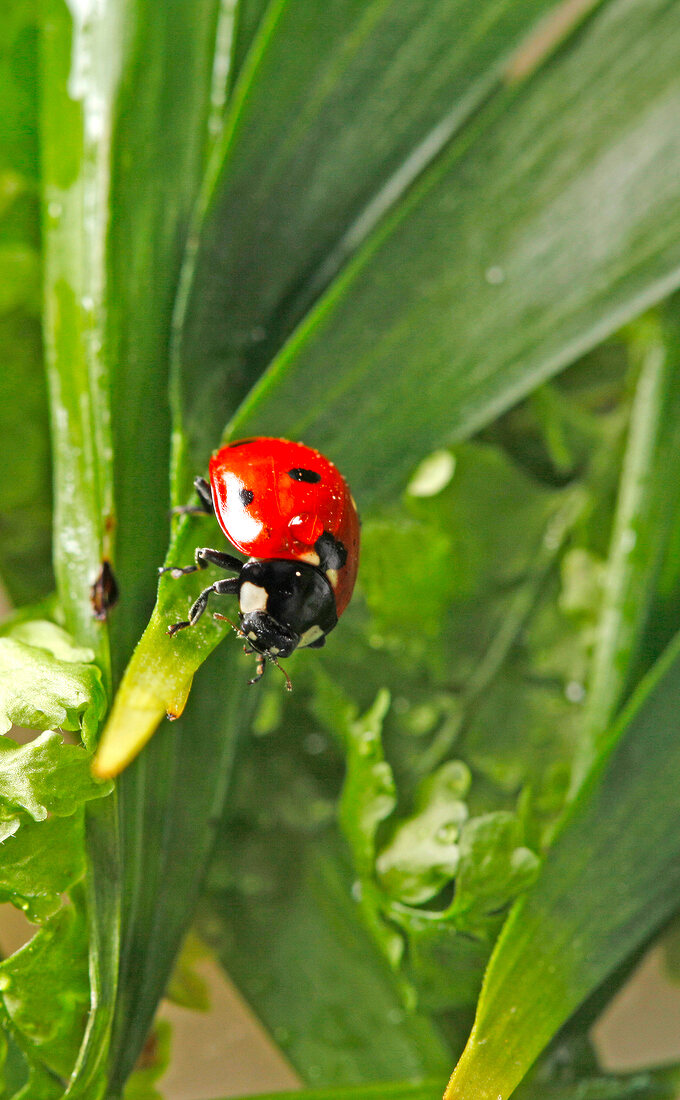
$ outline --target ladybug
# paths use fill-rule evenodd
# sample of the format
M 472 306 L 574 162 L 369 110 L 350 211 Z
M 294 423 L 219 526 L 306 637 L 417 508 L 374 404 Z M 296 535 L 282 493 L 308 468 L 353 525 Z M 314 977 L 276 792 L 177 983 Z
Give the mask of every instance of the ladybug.
M 303 444 L 277 438 L 259 437 L 229 443 L 211 456 L 208 481 L 201 477 L 194 479 L 201 506 L 178 510 L 214 514 L 227 540 L 249 559 L 244 562 L 228 553 L 208 548 L 196 549 L 195 564 L 184 567 L 169 566 L 159 569 L 177 578 L 212 565 L 237 573 L 235 577 L 219 580 L 203 590 L 189 611 L 189 619 L 169 626 L 169 635 L 195 624 L 206 609 L 211 594 L 238 594 L 240 628 L 237 632 L 247 641 L 246 651 L 258 655 L 257 673 L 251 683 L 260 679 L 268 661 L 276 665 L 299 647 L 321 648 L 349 602 L 357 574 L 359 551 L 359 516 L 347 484 L 335 466 L 319 452 Z M 291 683 L 284 671 L 289 691 Z

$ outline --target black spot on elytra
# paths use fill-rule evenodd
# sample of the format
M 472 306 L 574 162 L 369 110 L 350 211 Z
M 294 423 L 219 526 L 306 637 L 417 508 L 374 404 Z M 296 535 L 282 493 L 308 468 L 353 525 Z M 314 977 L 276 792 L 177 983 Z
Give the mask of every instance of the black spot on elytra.
M 254 494 L 251 490 L 244 488 L 239 489 L 239 495 L 240 499 L 244 506 L 251 504 L 254 498 Z
M 288 471 L 288 474 L 291 479 L 301 482 L 313 484 L 321 482 L 321 476 L 318 472 L 305 468 L 294 468 Z
M 325 572 L 330 569 L 337 570 L 341 569 L 345 565 L 347 558 L 347 550 L 343 543 L 328 532 L 324 531 L 320 537 L 316 542 L 314 547 L 319 556 L 320 562 L 320 568 Z

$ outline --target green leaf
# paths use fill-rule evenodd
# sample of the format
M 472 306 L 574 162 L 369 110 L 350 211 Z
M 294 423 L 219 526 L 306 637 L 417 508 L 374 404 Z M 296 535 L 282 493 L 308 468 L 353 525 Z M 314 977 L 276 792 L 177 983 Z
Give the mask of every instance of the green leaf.
M 60 0 L 51 0 L 42 8 L 40 114 L 44 263 L 44 324 L 54 470 L 54 561 L 58 596 L 65 625 L 78 644 L 93 649 L 107 697 L 110 691 L 111 656 L 106 618 L 93 615 L 93 587 L 112 556 L 111 533 L 115 524 L 110 416 L 111 382 L 106 344 L 106 241 L 109 228 L 109 147 L 103 136 L 111 133 L 111 105 L 119 74 L 120 51 L 115 2 L 95 12 L 69 8 Z M 90 1012 L 69 1092 L 97 1100 L 103 1091 L 103 1069 L 107 1056 L 117 976 L 119 932 L 118 860 L 114 842 L 95 846 L 92 837 L 101 838 L 102 824 L 115 837 L 115 805 L 113 799 L 95 800 L 84 813 L 65 819 L 50 819 L 36 826 L 44 837 L 48 825 L 79 820 L 78 843 L 95 852 L 106 850 L 106 873 L 100 876 L 95 860 L 89 862 L 86 884 L 89 946 Z
M 91 661 L 91 652 L 76 649 L 77 659 L 71 655 L 65 659 L 56 656 L 47 648 L 53 636 L 61 641 L 62 633 L 54 626 L 54 635 L 45 622 L 35 629 L 34 624 L 26 624 L 18 630 L 19 637 L 31 638 L 37 645 L 18 640 L 16 634 L 9 637 L 0 637 L 0 671 L 2 675 L 2 688 L 0 692 L 0 731 L 7 732 L 13 723 L 25 727 L 43 729 L 55 727 L 73 731 L 82 731 L 84 742 L 89 745 L 106 708 L 106 699 L 99 670 Z
M 11 1100 L 59 1100 L 63 1093 L 61 1084 L 56 1082 L 52 1076 L 36 1067 L 32 1067 L 29 1079 L 24 1088 L 13 1096 Z
M 676 61 L 680 30 L 668 0 L 612 0 L 599 8 L 560 53 L 518 87 L 497 96 L 449 146 L 369 239 L 299 328 L 228 426 L 232 436 L 286 432 L 323 448 L 346 474 L 362 509 L 389 498 L 405 481 L 415 461 L 436 446 L 467 436 L 680 282 L 680 240 L 669 227 L 680 225 L 680 143 L 674 121 L 680 102 L 680 78 Z
M 190 932 L 187 936 L 177 957 L 165 995 L 171 1003 L 197 1011 L 208 1012 L 210 1008 L 210 994 L 207 984 L 195 968 L 196 963 L 212 957 L 198 937 Z
M 60 908 L 62 894 L 80 880 L 84 873 L 84 837 L 82 812 L 77 812 L 67 817 L 52 817 L 37 823 L 26 815 L 18 815 L 21 827 L 3 843 L 3 857 L 0 867 L 0 900 L 11 902 L 25 912 L 28 919 L 37 922 L 45 921 Z
M 109 660 L 104 643 L 99 650 L 91 636 L 111 633 L 113 678 L 125 662 L 152 606 L 156 572 L 167 538 L 167 488 L 170 429 L 167 387 L 169 337 L 181 257 L 189 227 L 190 213 L 207 149 L 217 1 L 205 0 L 187 7 L 113 2 L 86 12 L 74 9 L 75 27 L 59 4 L 46 24 L 43 93 L 48 312 L 54 415 L 65 427 L 55 432 L 58 462 L 57 557 L 60 595 L 77 636 L 96 648 L 105 670 Z M 214 735 L 201 742 L 206 754 L 197 767 L 188 757 L 200 741 L 185 728 L 185 746 L 178 746 L 179 729 L 118 790 L 118 806 L 102 804 L 88 811 L 86 831 L 90 861 L 87 880 L 91 930 L 92 1007 L 85 1041 L 69 1096 L 86 1098 L 118 1092 L 142 1045 L 190 913 L 227 774 L 229 744 L 213 721 Z M 93 622 L 89 590 L 105 560 L 111 560 L 122 596 L 107 625 Z M 116 1009 L 110 1080 L 105 1080 L 109 1029 Z M 116 1001 L 121 938 L 120 996 Z M 180 797 L 188 813 L 174 812 Z M 221 686 L 215 702 L 219 709 L 225 691 Z
M 63 1095 L 63 1083 L 38 1063 L 27 1064 L 26 1060 L 21 1056 L 15 1043 L 10 1039 L 8 1044 L 10 1049 L 10 1058 L 3 1066 L 2 1096 L 2 1100 L 59 1100 Z
M 161 1020 L 156 1023 L 148 1038 L 141 1063 L 133 1072 L 127 1082 L 123 1094 L 123 1100 L 163 1100 L 163 1096 L 154 1087 L 159 1078 L 163 1076 L 169 1067 L 171 1058 L 171 1025 L 166 1021 Z
M 110 150 L 111 193 L 108 202 L 114 217 L 108 239 L 107 303 L 108 311 L 107 345 L 112 365 L 111 415 L 114 455 L 116 525 L 115 536 L 115 567 L 122 598 L 111 621 L 116 677 L 121 673 L 149 617 L 155 594 L 157 570 L 166 552 L 169 524 L 168 466 L 170 459 L 171 423 L 168 396 L 168 348 L 173 311 L 192 210 L 209 146 L 208 121 L 219 0 L 195 0 L 189 8 L 141 3 L 120 4 L 120 80 L 112 110 L 115 120 L 115 139 Z
M 40 611 L 46 608 L 48 601 L 25 608 L 11 617 L 0 626 L 0 636 L 9 636 L 13 639 L 39 649 L 45 650 L 55 658 L 61 661 L 73 663 L 82 662 L 92 662 L 93 654 L 89 648 L 78 645 L 68 633 L 55 623 L 41 617 Z
M 450 768 L 454 791 L 461 778 L 461 762 L 451 762 L 440 769 L 443 796 L 438 805 L 442 815 L 420 815 L 409 820 L 395 832 L 397 843 L 391 850 L 391 878 L 383 877 L 383 882 L 399 900 L 382 899 L 381 911 L 406 934 L 406 970 L 424 1007 L 440 1011 L 474 1005 L 490 950 L 509 905 L 533 883 L 538 869 L 538 858 L 522 844 L 522 829 L 516 815 L 501 811 L 467 819 L 467 805 L 446 796 L 445 778 Z M 453 879 L 454 895 L 447 908 L 426 909 L 422 904 Z M 424 830 L 439 826 L 433 837 Z M 394 867 L 394 855 L 400 855 L 400 865 Z M 381 871 L 382 855 L 377 866 Z
M 112 798 L 90 803 L 86 809 L 85 832 L 88 865 L 84 885 L 88 917 L 90 998 L 90 1010 L 82 1044 L 66 1095 L 72 1100 L 91 1100 L 107 1088 L 105 1071 L 109 1050 L 112 1011 L 117 992 L 120 925 L 120 856 L 115 816 L 115 802 Z M 98 873 L 104 866 L 108 874 Z
M 15 603 L 22 604 L 47 594 L 53 586 L 50 546 L 50 511 L 51 479 L 49 457 L 49 435 L 45 391 L 40 359 L 40 332 L 37 320 L 19 308 L 0 316 L 0 360 L 4 366 L 0 373 L 0 438 L 3 442 L 0 457 L 3 470 L 0 498 L 3 521 L 0 530 L 0 573 L 9 594 Z
M 499 925 L 499 918 L 513 900 L 524 892 L 537 876 L 538 858 L 522 844 L 522 829 L 515 815 L 501 811 L 465 820 L 467 809 L 465 804 L 447 799 L 445 794 L 439 806 L 449 808 L 449 819 L 439 826 L 444 834 L 428 868 L 416 864 L 417 874 L 413 873 L 413 826 L 432 826 L 429 820 L 410 819 L 397 833 L 402 849 L 401 876 L 392 876 L 402 891 L 400 900 L 416 905 L 432 896 L 435 892 L 425 876 L 427 869 L 438 890 L 455 877 L 454 899 L 446 910 L 433 912 L 396 906 L 389 910 L 391 917 L 408 931 L 423 932 L 423 923 L 431 925 L 431 931 L 447 940 L 446 923 L 451 922 L 458 932 L 479 942 L 492 942 Z M 451 835 L 455 840 L 453 854 L 445 848 L 450 861 L 442 867 L 439 853 Z M 414 882 L 404 875 L 403 865 L 411 871 Z M 408 830 L 409 849 L 403 834 L 404 829 Z M 472 950 L 471 956 L 478 959 L 481 952 Z M 415 847 L 415 862 L 422 855 Z M 401 884 L 406 877 L 407 891 Z
M 49 623 L 29 623 L 19 627 L 8 637 L 0 638 L 0 670 L 3 674 L 0 695 L 0 729 L 6 734 L 12 723 L 30 728 L 45 729 L 53 727 L 83 731 L 83 740 L 89 745 L 108 704 L 98 668 L 91 663 L 92 653 L 88 650 L 72 648 L 63 631 Z M 67 654 L 62 659 L 54 652 Z
M 4 1007 L 14 1027 L 29 1043 L 37 1058 L 53 1071 L 65 1078 L 69 1077 L 81 1043 L 89 1000 L 87 940 L 85 915 L 81 904 L 67 904 L 46 923 L 25 946 L 0 964 L 0 993 Z
M 240 655 L 233 653 L 233 660 L 218 661 L 201 671 L 199 690 L 193 693 L 184 716 L 177 723 L 167 724 L 147 750 L 144 761 L 125 775 L 129 805 L 139 807 L 134 819 L 130 808 L 121 823 L 127 861 L 126 915 L 130 921 L 124 947 L 117 1028 L 114 1037 L 115 1058 L 110 1088 L 120 1088 L 147 1036 L 158 1003 L 165 990 L 178 951 L 194 911 L 205 869 L 218 829 L 219 817 L 231 777 L 232 759 L 238 740 L 251 718 L 256 699 L 247 685 L 242 669 L 233 667 Z
M 651 618 L 664 556 L 677 509 L 677 492 L 673 477 L 668 476 L 669 470 L 680 468 L 680 434 L 677 427 L 680 415 L 680 373 L 677 341 L 670 324 L 655 316 L 647 316 L 634 326 L 631 335 L 632 349 L 641 362 L 620 482 L 617 509 L 611 535 L 609 559 L 602 581 L 604 591 L 588 696 L 584 730 L 574 773 L 575 784 L 585 775 L 610 724 L 636 681 L 631 678 L 643 650 L 645 629 Z M 659 651 L 646 655 L 648 667 Z
M 468 809 L 463 799 L 470 786 L 470 773 L 461 761 L 449 761 L 430 777 L 423 781 L 417 794 L 415 812 L 400 823 L 376 860 L 376 868 L 381 884 L 388 894 L 408 904 L 417 905 L 427 901 L 440 891 L 457 873 L 461 857 L 461 829 L 468 816 Z
M 346 757 L 346 772 L 338 809 L 340 828 L 350 848 L 357 880 L 353 891 L 360 901 L 363 919 L 373 934 L 377 943 L 395 969 L 403 951 L 403 940 L 382 918 L 375 878 L 376 839 L 379 826 L 393 811 L 397 799 L 392 770 L 384 758 L 381 736 L 383 721 L 390 705 L 390 696 L 387 690 L 381 689 L 367 712 L 362 716 L 337 687 L 317 674 L 318 690 L 316 709 L 322 722 L 343 740 Z M 410 993 L 405 989 L 402 994 L 408 998 Z
M 443 621 L 451 602 L 455 582 L 450 567 L 451 557 L 456 548 L 448 530 L 443 530 L 435 525 L 404 517 L 401 509 L 396 521 L 391 518 L 368 519 L 362 526 L 362 558 L 360 583 L 365 593 L 377 632 L 387 638 L 407 638 L 410 650 L 419 654 L 424 648 L 430 647 L 441 634 Z M 400 568 L 397 572 L 389 564 L 400 561 Z
M 120 73 L 120 35 L 116 20 L 121 7 L 114 2 L 97 11 L 69 8 L 60 0 L 50 0 L 41 10 L 41 52 L 40 119 L 44 261 L 44 325 L 54 471 L 54 564 L 58 596 L 66 627 L 79 645 L 93 649 L 107 697 L 110 691 L 111 655 L 106 618 L 93 615 L 93 590 L 112 554 L 111 535 L 115 525 L 111 425 L 111 356 L 107 355 L 106 242 L 111 220 L 109 208 L 110 154 L 108 139 L 112 129 L 112 104 Z M 79 820 L 81 846 L 86 835 L 93 856 L 106 852 L 106 869 L 93 858 L 88 868 L 87 894 L 90 964 L 90 1012 L 69 1093 L 97 1100 L 102 1093 L 117 979 L 119 935 L 118 853 L 115 849 L 116 808 L 112 799 L 94 802 L 82 818 L 49 819 L 38 826 L 42 839 L 49 824 Z M 102 839 L 102 830 L 114 838 L 113 844 Z
M 406 495 L 404 508 L 382 513 L 382 519 L 365 522 L 360 582 L 372 614 L 368 647 L 363 642 L 348 688 L 356 681 L 359 668 L 375 665 L 375 647 L 384 646 L 395 674 L 386 681 L 401 703 L 421 701 L 398 722 L 403 731 L 415 721 L 428 721 L 420 736 L 407 739 L 409 781 L 430 773 L 455 750 L 496 787 L 494 796 L 474 808 L 476 813 L 512 806 L 522 783 L 533 783 L 538 797 L 552 766 L 561 768 L 565 782 L 580 710 L 566 695 L 567 684 L 584 682 L 590 645 L 586 624 L 573 621 L 563 608 L 556 570 L 570 538 L 576 539 L 593 497 L 589 465 L 616 462 L 607 432 L 604 439 L 592 441 L 584 457 L 584 479 L 561 490 L 538 483 L 495 445 L 465 444 L 454 449 L 455 471 L 448 485 L 429 498 Z M 418 578 L 420 561 L 430 562 L 428 547 L 445 541 L 449 549 L 434 571 L 425 567 Z M 406 550 L 402 536 L 411 527 L 405 511 L 427 535 L 424 546 L 415 542 Z M 420 622 L 439 606 L 437 633 L 423 641 L 432 620 L 421 629 Z
M 473 1095 L 482 1100 L 508 1097 L 545 1045 L 584 999 L 667 919 L 680 903 L 680 879 L 674 793 L 680 776 L 678 717 L 680 710 L 680 642 L 677 638 L 642 684 L 609 735 L 607 746 L 582 788 L 536 882 L 514 908 L 493 953 L 480 999 L 474 1029 L 446 1093 L 447 1100 Z
M 675 1065 L 654 1070 L 646 1070 L 625 1074 L 606 1074 L 593 1072 L 573 1081 L 547 1081 L 540 1072 L 531 1075 L 517 1090 L 517 1100 L 673 1100 L 677 1092 L 679 1070 Z
M 265 14 L 270 4 L 270 0 L 238 0 L 235 11 L 229 83 L 232 87 L 242 69 L 251 46 Z
M 341 826 L 351 846 L 358 872 L 363 875 L 372 875 L 375 852 L 376 833 L 380 822 L 390 815 L 396 804 L 396 795 L 391 769 L 384 759 L 381 738 L 382 723 L 390 704 L 389 692 L 381 691 L 369 711 L 349 721 L 345 720 L 339 727 L 345 735 L 347 771 L 339 808 Z M 332 716 L 326 710 L 324 717 L 326 722 L 333 722 Z
M 65 744 L 59 734 L 49 731 L 23 747 L 0 739 L 0 799 L 6 804 L 23 809 L 37 821 L 44 820 L 49 813 L 59 816 L 70 816 L 85 802 L 111 793 L 112 785 L 95 782 L 91 774 L 89 754 L 81 747 Z
M 498 914 L 527 889 L 536 877 L 539 862 L 535 854 L 523 845 L 521 828 L 515 815 L 499 812 L 474 818 L 463 825 L 460 841 L 460 863 L 457 875 L 455 896 L 450 911 L 450 917 L 461 929 L 481 936 L 489 925 L 496 925 Z
M 164 716 L 174 721 L 182 715 L 196 671 L 229 629 L 209 620 L 188 638 L 182 633 L 175 637 L 168 637 L 168 626 L 184 618 L 187 610 L 207 581 L 203 572 L 200 578 L 182 586 L 167 580 L 161 581 L 159 601 L 145 632 L 126 670 L 98 748 L 94 763 L 95 774 L 101 777 L 115 776 L 136 756 L 152 735 Z M 179 538 L 175 545 L 183 545 Z
M 39 155 L 37 137 L 38 12 L 34 0 L 13 0 L 0 11 L 0 99 L 3 107 L 0 116 L 0 364 L 0 462 L 4 473 L 0 485 L 0 574 L 11 598 L 19 604 L 48 593 L 53 586 L 50 547 L 50 513 L 51 483 L 48 418 L 39 315 L 40 301 L 40 237 L 37 181 Z
M 470 1012 L 474 1008 L 491 948 L 488 942 L 473 937 L 441 919 L 441 913 L 435 914 L 393 906 L 388 912 L 406 937 L 405 974 L 417 993 L 418 1003 L 424 1011 L 438 1014 L 456 1012 L 462 1014 L 461 1029 L 469 1028 Z
M 404 1010 L 395 978 L 358 917 L 357 906 L 351 895 L 352 875 L 336 838 L 277 823 L 259 836 L 238 821 L 232 825 L 229 838 L 221 834 L 206 893 L 198 915 L 198 927 L 293 1066 L 310 1086 L 325 1080 L 357 1087 L 368 1080 L 439 1075 L 443 1084 L 447 1054 L 437 1028 L 422 1012 Z M 280 780 L 274 768 L 267 780 Z M 318 808 L 318 797 L 307 805 Z M 296 789 L 291 775 L 289 788 Z
M 73 15 L 60 0 L 50 0 L 42 16 L 42 69 L 40 117 L 44 253 L 44 307 L 45 351 L 50 407 L 55 489 L 54 520 L 54 566 L 66 628 L 78 643 L 93 649 L 107 681 L 110 658 L 106 625 L 93 616 L 91 589 L 111 553 L 110 530 L 114 515 L 110 423 L 110 381 L 104 347 L 106 325 L 104 255 L 108 226 L 107 193 L 109 150 L 100 133 L 110 122 L 111 102 L 118 76 L 119 50 L 117 38 L 112 34 L 113 4 L 98 23 L 81 10 Z M 76 76 L 70 80 L 71 59 L 77 56 L 80 67 Z M 82 79 L 83 66 L 90 78 Z
M 341 0 L 332 7 L 277 0 L 269 4 L 249 3 L 237 18 L 235 65 L 241 73 L 230 102 L 223 136 L 202 195 L 200 238 L 185 271 L 186 294 L 178 343 L 178 384 L 194 473 L 202 470 L 226 420 L 319 293 L 379 219 L 425 165 L 500 83 L 503 66 L 528 29 L 550 5 L 548 0 L 529 0 L 521 5 L 495 0 L 472 4 L 469 0 Z M 293 433 L 294 403 L 270 434 Z M 257 21 L 258 29 L 244 63 L 242 42 L 250 41 Z M 341 374 L 358 360 L 352 353 Z

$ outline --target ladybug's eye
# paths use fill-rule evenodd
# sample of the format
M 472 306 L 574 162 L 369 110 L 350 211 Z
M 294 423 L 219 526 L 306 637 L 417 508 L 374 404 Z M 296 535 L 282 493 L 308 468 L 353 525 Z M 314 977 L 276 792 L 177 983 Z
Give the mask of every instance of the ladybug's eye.
M 254 495 L 253 491 L 242 487 L 239 491 L 239 496 L 241 501 L 243 505 L 247 506 L 253 502 Z
M 321 475 L 316 471 L 305 468 L 294 468 L 288 471 L 288 475 L 291 479 L 312 484 L 321 482 Z

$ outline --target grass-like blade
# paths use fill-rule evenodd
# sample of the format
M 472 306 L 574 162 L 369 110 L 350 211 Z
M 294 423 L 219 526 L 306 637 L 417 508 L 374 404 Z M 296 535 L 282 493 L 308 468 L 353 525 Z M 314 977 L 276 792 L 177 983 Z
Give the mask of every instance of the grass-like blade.
M 641 661 L 650 665 L 659 654 L 645 637 L 658 588 L 673 590 L 671 577 L 662 578 L 678 503 L 676 479 L 667 475 L 680 466 L 680 354 L 671 307 L 638 321 L 631 335 L 632 349 L 641 363 L 618 492 L 618 502 L 604 582 L 604 593 L 581 741 L 574 768 L 574 785 L 583 778 L 598 752 L 599 745 L 633 685 Z
M 230 432 L 240 434 L 277 433 L 283 423 L 293 436 L 326 448 L 361 494 L 363 508 L 391 496 L 404 482 L 416 456 L 432 447 L 470 434 L 680 282 L 680 142 L 675 121 L 680 104 L 680 72 L 676 63 L 680 32 L 674 5 L 662 0 L 612 0 L 602 5 L 550 61 L 515 91 L 498 96 L 469 124 L 367 242 L 300 327 L 231 423 Z
M 38 113 L 37 90 L 38 48 L 35 4 L 25 2 L 4 5 L 0 17 L 0 40 L 4 44 L 0 58 L 0 301 L 0 435 L 2 478 L 0 482 L 0 573 L 7 592 L 15 603 L 27 603 L 47 594 L 53 587 L 50 540 L 51 479 L 48 420 L 40 321 L 40 253 L 37 118 Z
M 112 413 L 116 510 L 115 565 L 121 600 L 111 617 L 115 678 L 119 675 L 149 616 L 170 527 L 168 477 L 171 432 L 168 396 L 169 333 L 180 268 L 194 203 L 208 150 L 221 62 L 215 58 L 219 6 L 218 0 L 200 0 L 190 6 L 138 3 L 126 6 L 121 77 L 115 101 L 109 205 L 112 213 L 107 243 L 108 352 L 112 367 Z M 118 819 L 121 872 L 121 956 L 108 1085 L 111 1096 L 120 1090 L 142 1047 L 192 910 L 226 785 L 233 742 L 222 734 L 222 722 L 233 719 L 225 693 L 228 677 L 198 692 L 185 723 L 166 732 L 150 754 L 122 778 L 118 790 Z M 106 835 L 91 839 L 101 876 L 107 876 Z M 222 4 L 222 33 L 229 14 Z
M 501 81 L 502 70 L 513 50 L 550 4 L 545 0 L 530 0 L 519 5 L 503 0 L 341 0 L 332 6 L 276 0 L 263 12 L 231 97 L 223 135 L 202 196 L 197 244 L 185 270 L 185 301 L 178 338 L 178 375 L 182 414 L 194 466 L 201 469 L 231 413 L 325 285 L 404 188 Z M 247 4 L 237 17 L 237 48 L 242 32 L 251 34 L 259 5 Z M 274 434 L 290 430 L 288 418 L 281 416 Z
M 229 76 L 229 84 L 231 88 L 242 68 L 255 35 L 269 4 L 271 0 L 238 0 L 236 7 L 231 52 L 231 70 Z
M 327 829 L 317 838 L 309 838 L 294 829 L 273 828 L 263 837 L 244 835 L 233 821 L 228 835 L 222 829 L 197 925 L 298 1073 L 311 1085 L 326 1080 L 358 1089 L 362 1081 L 438 1075 L 440 1097 L 448 1069 L 441 1070 L 449 1054 L 437 1027 L 421 1012 L 404 1010 L 394 975 L 361 922 L 351 893 L 352 875 L 339 840 Z M 233 891 L 220 885 L 242 869 L 266 885 L 262 894 Z M 275 769 L 265 769 L 265 783 L 277 781 Z M 257 947 L 267 943 L 266 953 Z
M 42 28 L 41 145 L 45 286 L 44 322 L 55 476 L 54 528 L 54 559 L 58 593 L 67 628 L 78 643 L 94 650 L 106 687 L 110 691 L 110 650 L 107 623 L 93 615 L 92 588 L 110 551 L 110 524 L 113 513 L 113 474 L 111 456 L 109 377 L 104 354 L 106 317 L 104 256 L 108 221 L 109 151 L 99 129 L 109 124 L 118 71 L 119 39 L 115 32 L 115 5 L 111 5 L 91 22 L 83 12 L 73 24 L 65 6 L 55 2 L 46 5 Z M 102 866 L 89 855 L 88 916 L 90 944 L 90 1010 L 86 1034 L 71 1087 L 73 1096 L 99 1097 L 105 1091 L 105 1072 L 117 977 L 119 899 L 116 841 L 107 846 L 107 880 L 102 891 L 93 888 Z M 116 836 L 115 802 L 111 797 L 86 812 L 88 832 Z M 69 79 L 69 65 L 73 57 L 90 72 L 91 80 Z

